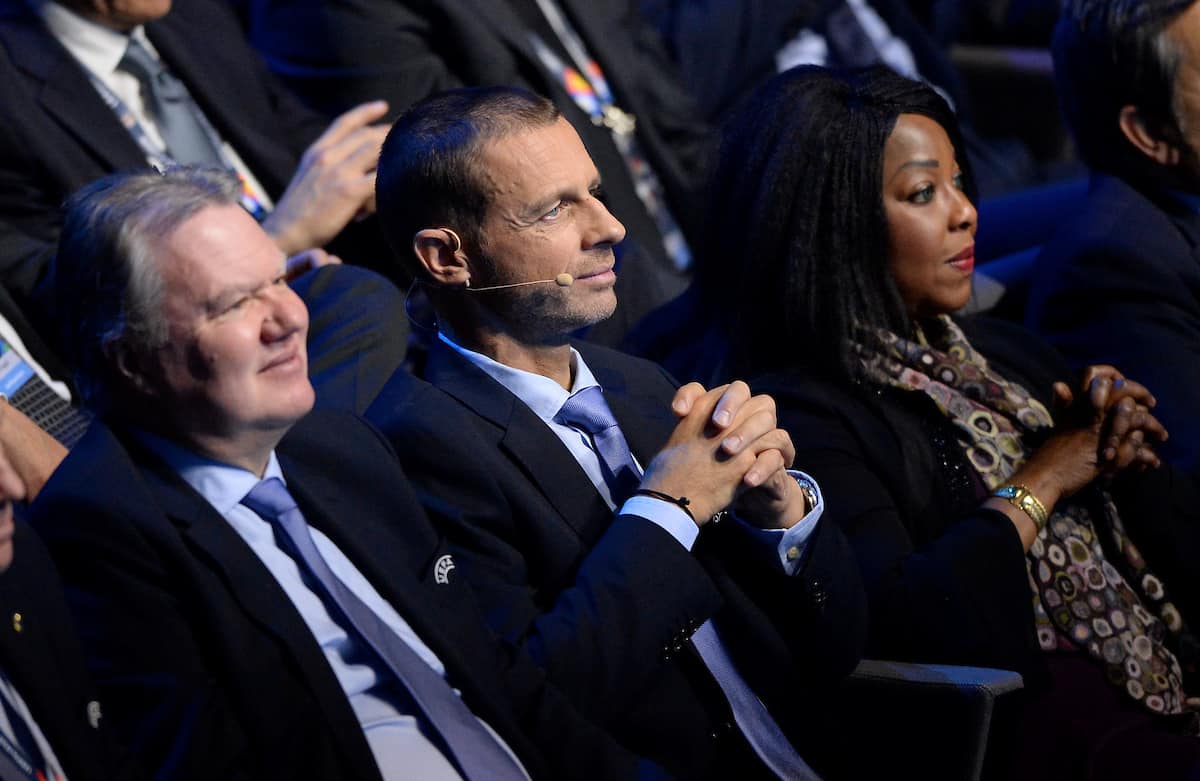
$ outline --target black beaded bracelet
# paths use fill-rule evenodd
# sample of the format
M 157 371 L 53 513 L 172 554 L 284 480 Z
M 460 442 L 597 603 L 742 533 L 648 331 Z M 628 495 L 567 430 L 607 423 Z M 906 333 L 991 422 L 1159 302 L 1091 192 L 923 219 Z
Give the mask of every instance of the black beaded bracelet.
M 696 518 L 689 508 L 690 502 L 686 496 L 674 497 L 668 494 L 650 489 L 643 488 L 639 488 L 634 491 L 634 495 L 641 495 L 659 499 L 663 501 L 671 503 L 679 507 L 696 523 Z

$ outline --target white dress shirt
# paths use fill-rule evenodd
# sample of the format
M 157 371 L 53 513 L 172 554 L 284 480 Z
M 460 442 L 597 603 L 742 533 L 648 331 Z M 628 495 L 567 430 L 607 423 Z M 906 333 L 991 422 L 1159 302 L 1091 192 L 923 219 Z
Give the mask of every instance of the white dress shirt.
M 573 385 L 569 391 L 548 377 L 510 367 L 459 345 L 443 333 L 438 334 L 442 341 L 506 388 L 531 409 L 565 445 L 609 506 L 617 509 L 600 467 L 600 459 L 590 436 L 585 432 L 554 420 L 555 415 L 570 396 L 585 388 L 599 385 L 580 353 L 571 347 Z M 793 472 L 813 486 L 818 501 L 804 518 L 787 530 L 763 530 L 738 521 L 747 533 L 758 539 L 763 546 L 777 553 L 779 565 L 790 575 L 799 570 L 808 541 L 824 509 L 823 499 L 815 481 L 801 472 Z M 691 550 L 699 533 L 699 527 L 681 508 L 669 502 L 646 496 L 633 496 L 621 506 L 621 513 L 639 516 L 662 528 L 687 549 Z
M 222 516 L 255 553 L 283 589 L 313 634 L 356 714 L 385 781 L 420 778 L 438 781 L 461 778 L 456 769 L 424 732 L 422 720 L 415 716 L 415 704 L 393 675 L 373 668 L 376 658 L 331 615 L 324 602 L 308 585 L 297 562 L 278 546 L 272 525 L 240 502 L 261 479 L 243 469 L 202 458 L 173 443 L 141 431 L 138 439 L 167 463 Z M 316 547 L 337 577 L 435 671 L 444 678 L 445 668 L 436 655 L 331 540 L 318 529 L 309 526 Z M 287 484 L 273 451 L 262 479 L 276 477 Z M 483 720 L 479 721 L 521 768 L 521 764 L 503 740 Z
M 165 154 L 166 146 L 157 123 L 147 106 L 142 94 L 142 86 L 138 77 L 117 68 L 125 54 L 130 39 L 136 39 L 154 58 L 162 60 L 140 24 L 127 34 L 111 29 L 82 16 L 52 0 L 31 0 L 51 33 L 84 68 L 113 92 L 130 111 L 157 150 Z M 231 146 L 222 139 L 221 146 L 225 158 L 244 179 L 264 207 L 269 210 L 274 207 L 271 199 L 245 163 Z
M 553 422 L 553 417 L 569 397 L 580 390 L 598 384 L 583 358 L 575 349 L 571 349 L 573 385 L 568 391 L 549 378 L 503 365 L 486 356 L 459 346 L 439 331 L 442 340 L 514 394 L 547 424 L 566 445 L 610 507 L 616 508 L 599 467 L 600 458 L 589 435 L 574 428 Z M 701 656 L 711 672 L 713 663 L 718 662 L 723 674 L 714 678 L 722 690 L 738 725 L 742 728 L 757 721 L 756 712 L 771 718 L 731 658 L 713 622 L 709 618 L 697 629 L 694 638 Z M 739 527 L 758 538 L 764 550 L 777 552 L 777 563 L 791 576 L 799 569 L 803 550 L 823 510 L 823 501 L 814 481 L 802 474 L 817 493 L 818 501 L 805 518 L 788 530 L 759 530 L 739 521 Z M 700 529 L 684 511 L 672 503 L 646 496 L 634 496 L 622 505 L 621 512 L 639 516 L 663 528 L 690 552 Z M 771 562 L 769 552 L 763 561 Z

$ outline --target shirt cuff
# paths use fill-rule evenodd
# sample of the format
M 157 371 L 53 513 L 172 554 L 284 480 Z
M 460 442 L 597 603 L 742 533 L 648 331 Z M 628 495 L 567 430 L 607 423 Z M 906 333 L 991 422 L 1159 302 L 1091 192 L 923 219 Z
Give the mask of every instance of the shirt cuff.
M 789 529 L 761 529 L 745 522 L 735 515 L 735 521 L 743 527 L 748 535 L 759 543 L 768 557 L 773 550 L 776 559 L 786 574 L 790 576 L 796 574 L 803 562 L 807 544 L 823 512 L 824 506 L 823 497 L 815 480 L 806 474 L 797 470 L 788 470 L 788 474 L 797 480 L 806 483 L 812 490 L 816 498 L 816 503 L 803 518 Z
M 691 517 L 681 508 L 667 501 L 647 496 L 638 495 L 630 498 L 620 507 L 620 514 L 636 515 L 649 521 L 664 530 L 687 550 L 691 550 L 699 534 L 699 527 Z

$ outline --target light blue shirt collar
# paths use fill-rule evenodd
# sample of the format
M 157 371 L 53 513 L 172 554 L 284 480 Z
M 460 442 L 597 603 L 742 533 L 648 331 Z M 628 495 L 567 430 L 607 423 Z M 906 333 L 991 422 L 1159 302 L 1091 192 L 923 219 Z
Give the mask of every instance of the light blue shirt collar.
M 482 354 L 460 346 L 440 330 L 437 336 L 447 345 L 501 384 L 529 407 L 538 417 L 547 422 L 551 422 L 568 398 L 579 391 L 599 384 L 583 359 L 574 348 L 570 348 L 573 385 L 569 391 L 564 389 L 555 381 L 545 376 L 504 365 Z
M 397 781 L 408 778 L 455 779 L 459 778 L 441 750 L 424 734 L 406 696 L 398 693 L 391 676 L 380 673 L 381 662 L 364 658 L 360 640 L 341 623 L 343 617 L 331 611 L 306 579 L 298 562 L 279 546 L 271 523 L 239 503 L 261 479 L 245 469 L 207 459 L 161 437 L 138 430 L 136 438 L 171 467 L 218 511 L 261 561 L 292 603 L 319 645 L 356 716 L 385 781 Z M 440 676 L 445 674 L 444 664 L 327 535 L 310 526 L 313 543 L 335 576 Z M 263 479 L 274 477 L 284 480 L 276 455 L 272 451 Z M 497 735 L 497 739 L 508 752 L 508 746 Z
M 503 365 L 488 357 L 460 346 L 442 332 L 438 333 L 442 341 L 506 388 L 534 411 L 569 450 L 603 499 L 615 509 L 615 503 L 604 480 L 598 457 L 590 437 L 571 427 L 556 422 L 552 419 L 570 395 L 592 385 L 599 385 L 582 357 L 572 347 L 573 388 L 568 392 L 548 378 Z M 790 575 L 799 569 L 807 543 L 824 508 L 819 488 L 810 477 L 798 472 L 793 476 L 801 477 L 812 486 L 818 497 L 817 506 L 800 522 L 787 531 L 754 529 L 738 519 L 738 523 L 759 541 L 764 550 L 774 550 L 779 565 Z M 678 506 L 645 496 L 633 496 L 622 505 L 620 512 L 637 515 L 664 529 L 684 547 L 691 550 L 700 529 Z
M 260 478 L 248 470 L 202 457 L 171 441 L 148 432 L 138 430 L 133 433 L 139 441 L 161 459 L 212 505 L 222 517 L 226 517 L 259 482 Z M 277 477 L 286 484 L 276 454 L 272 449 L 263 478 Z

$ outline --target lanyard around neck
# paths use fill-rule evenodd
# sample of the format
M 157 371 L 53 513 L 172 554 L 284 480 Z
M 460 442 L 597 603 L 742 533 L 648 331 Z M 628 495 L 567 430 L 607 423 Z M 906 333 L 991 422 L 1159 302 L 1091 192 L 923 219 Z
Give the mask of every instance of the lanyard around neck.
M 166 149 L 155 142 L 133 111 L 112 89 L 93 73 L 89 72 L 88 77 L 106 105 L 116 115 L 118 120 L 139 146 L 149 165 L 161 172 L 179 165 Z M 265 200 L 234 165 L 219 134 L 192 99 L 189 106 L 200 127 L 220 157 L 223 167 L 237 176 L 242 186 L 241 206 L 260 223 L 269 212 L 265 205 Z

